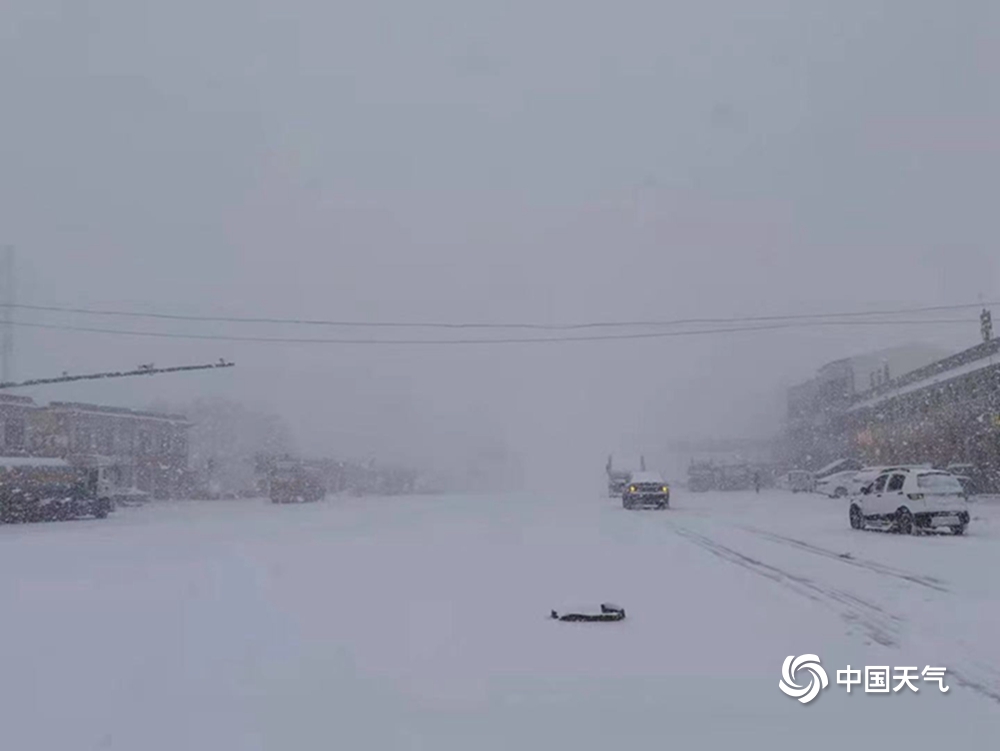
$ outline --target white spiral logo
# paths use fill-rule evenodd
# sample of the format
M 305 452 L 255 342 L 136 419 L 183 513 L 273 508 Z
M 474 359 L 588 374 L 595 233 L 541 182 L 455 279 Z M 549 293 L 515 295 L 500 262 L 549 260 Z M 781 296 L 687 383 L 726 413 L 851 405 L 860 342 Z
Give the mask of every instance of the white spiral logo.
M 797 699 L 803 704 L 807 704 L 816 698 L 821 690 L 828 687 L 828 675 L 820 663 L 820 659 L 817 655 L 807 654 L 798 657 L 788 656 L 785 660 L 782 667 L 782 679 L 779 683 L 780 690 L 787 695 Z M 808 685 L 801 686 L 795 681 L 796 675 L 800 667 L 812 673 Z

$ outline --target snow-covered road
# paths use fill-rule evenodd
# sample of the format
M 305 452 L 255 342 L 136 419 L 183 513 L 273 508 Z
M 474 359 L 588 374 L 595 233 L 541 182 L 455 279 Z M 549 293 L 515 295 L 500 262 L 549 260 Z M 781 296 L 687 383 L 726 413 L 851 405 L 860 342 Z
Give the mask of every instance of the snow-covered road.
M 429 749 L 767 748 L 942 747 L 989 748 L 1000 721 L 1000 506 L 975 504 L 968 537 L 907 537 L 849 530 L 844 502 L 782 493 L 678 494 L 670 511 L 626 512 L 606 497 L 542 495 L 329 500 L 317 505 L 276 507 L 263 501 L 170 504 L 118 511 L 110 520 L 0 527 L 0 736 L 3 748 L 168 750 Z M 870 694 L 836 685 L 836 670 L 867 666 L 945 666 L 950 693 L 918 680 L 919 693 Z M 831 685 L 805 707 L 777 689 L 786 655 L 819 654 Z M 628 620 L 609 624 L 569 624 L 549 620 L 548 612 L 607 601 L 626 607 Z

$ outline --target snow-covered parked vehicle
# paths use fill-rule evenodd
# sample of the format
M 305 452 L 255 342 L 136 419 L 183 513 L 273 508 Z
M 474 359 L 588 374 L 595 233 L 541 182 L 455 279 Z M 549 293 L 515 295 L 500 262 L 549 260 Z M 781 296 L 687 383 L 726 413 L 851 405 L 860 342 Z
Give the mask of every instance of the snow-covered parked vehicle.
M 816 481 L 816 491 L 824 494 L 832 498 L 839 498 L 846 497 L 851 494 L 854 489 L 854 478 L 859 472 L 855 470 L 847 470 L 826 476 Z
M 276 504 L 301 503 L 322 501 L 326 494 L 326 490 L 321 479 L 315 471 L 298 461 L 281 461 L 271 471 L 269 477 L 269 495 L 272 502 Z
M 785 489 L 789 490 L 793 493 L 806 492 L 814 492 L 816 489 L 816 481 L 813 473 L 803 470 L 792 470 L 785 475 L 781 484 Z
M 141 506 L 147 504 L 151 499 L 151 494 L 134 487 L 127 488 L 115 488 L 111 493 L 111 499 L 116 507 L 126 507 Z
M 956 476 L 966 490 L 967 496 L 977 496 L 985 492 L 992 487 L 996 487 L 996 481 L 992 480 L 989 473 L 977 465 L 969 463 L 954 463 L 948 465 L 945 470 Z
M 113 509 L 108 490 L 109 486 L 102 468 L 75 466 L 61 459 L 28 457 L 0 457 L 0 523 L 19 523 L 68 520 L 89 516 L 101 519 L 106 518 Z
M 850 471 L 857 472 L 863 468 L 863 463 L 857 459 L 848 457 L 836 460 L 819 469 L 815 470 L 814 474 L 818 480 L 838 473 Z
M 978 496 L 981 492 L 980 487 L 972 477 L 961 475 L 956 475 L 956 479 L 960 482 L 967 498 Z
M 940 470 L 897 468 L 881 474 L 870 484 L 863 488 L 861 494 L 852 500 L 849 511 L 850 526 L 856 530 L 871 527 L 903 534 L 948 530 L 957 535 L 964 534 L 970 519 L 965 490 L 954 475 Z
M 658 473 L 654 472 L 644 471 L 633 473 L 622 495 L 622 504 L 624 509 L 631 509 L 645 507 L 664 509 L 669 507 L 670 495 L 670 487 Z

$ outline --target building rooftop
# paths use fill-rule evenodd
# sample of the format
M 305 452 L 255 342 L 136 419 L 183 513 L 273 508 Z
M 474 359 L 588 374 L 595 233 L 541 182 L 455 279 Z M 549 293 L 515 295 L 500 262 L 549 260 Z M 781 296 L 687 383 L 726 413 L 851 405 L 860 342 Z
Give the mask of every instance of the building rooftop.
M 941 375 L 946 375 L 964 366 L 976 364 L 973 370 L 988 366 L 990 358 L 1000 355 L 1000 339 L 993 339 L 947 357 L 942 358 L 924 366 L 903 374 L 883 385 L 869 390 L 861 395 L 864 398 L 874 397 L 882 393 L 896 392 L 902 387 Z M 961 374 L 956 371 L 955 375 Z
M 107 414 L 140 418 L 154 419 L 189 424 L 186 416 L 182 415 L 135 410 L 127 408 L 106 406 L 73 402 L 49 402 L 49 409 Z
M 849 412 L 853 412 L 878 405 L 890 399 L 943 383 L 959 377 L 1000 365 L 1000 340 L 992 340 L 892 380 L 881 386 L 860 395 L 857 402 L 850 407 Z
M 10 403 L 28 406 L 36 406 L 34 400 L 30 397 L 7 393 L 0 393 L 0 403 Z
M 792 387 L 793 389 L 810 386 L 820 380 L 841 373 L 849 368 L 854 370 L 854 375 L 857 380 L 857 391 L 862 392 L 870 390 L 865 382 L 871 372 L 877 371 L 881 373 L 885 365 L 889 366 L 891 377 L 903 376 L 948 359 L 949 351 L 937 347 L 913 343 L 896 346 L 854 355 L 829 362 L 818 368 L 815 375 L 809 380 Z

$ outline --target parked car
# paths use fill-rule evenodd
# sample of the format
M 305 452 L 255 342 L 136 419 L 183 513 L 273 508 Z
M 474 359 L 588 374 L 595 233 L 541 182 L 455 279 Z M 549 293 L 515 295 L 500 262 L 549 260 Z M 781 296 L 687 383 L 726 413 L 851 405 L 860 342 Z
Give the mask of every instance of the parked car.
M 117 488 L 112 491 L 111 495 L 111 499 L 115 506 L 120 507 L 140 506 L 148 503 L 151 499 L 151 494 L 134 487 L 128 488 Z
M 849 511 L 850 526 L 855 529 L 864 529 L 871 526 L 903 534 L 947 530 L 956 535 L 964 534 L 970 519 L 965 492 L 959 480 L 953 475 L 944 471 L 928 469 L 895 468 L 878 476 L 871 484 L 865 486 L 859 496 L 852 500 Z
M 658 473 L 645 471 L 633 473 L 630 478 L 628 485 L 622 494 L 622 504 L 625 509 L 633 509 L 639 507 L 654 507 L 660 509 L 669 508 L 670 492 L 670 487 Z
M 977 495 L 984 492 L 988 492 L 987 490 L 992 484 L 988 473 L 978 466 L 970 463 L 950 464 L 944 469 L 957 477 L 967 489 L 967 495 Z
M 318 502 L 326 496 L 326 490 L 319 475 L 313 470 L 296 461 L 281 461 L 272 470 L 269 477 L 269 493 L 272 503 L 279 504 Z
M 838 473 L 850 471 L 856 472 L 862 469 L 863 465 L 859 460 L 852 458 L 841 458 L 813 472 L 818 480 L 823 479 Z
M 859 472 L 855 470 L 847 470 L 824 477 L 816 481 L 816 491 L 834 498 L 841 498 L 850 495 L 854 487 L 854 478 Z
M 966 499 L 980 494 L 980 490 L 978 485 L 974 479 L 970 477 L 961 475 L 956 475 L 956 478 L 961 484 L 965 493 Z
M 814 475 L 810 472 L 803 470 L 792 470 L 786 475 L 787 489 L 794 493 L 805 492 L 814 492 L 816 488 L 816 481 Z

